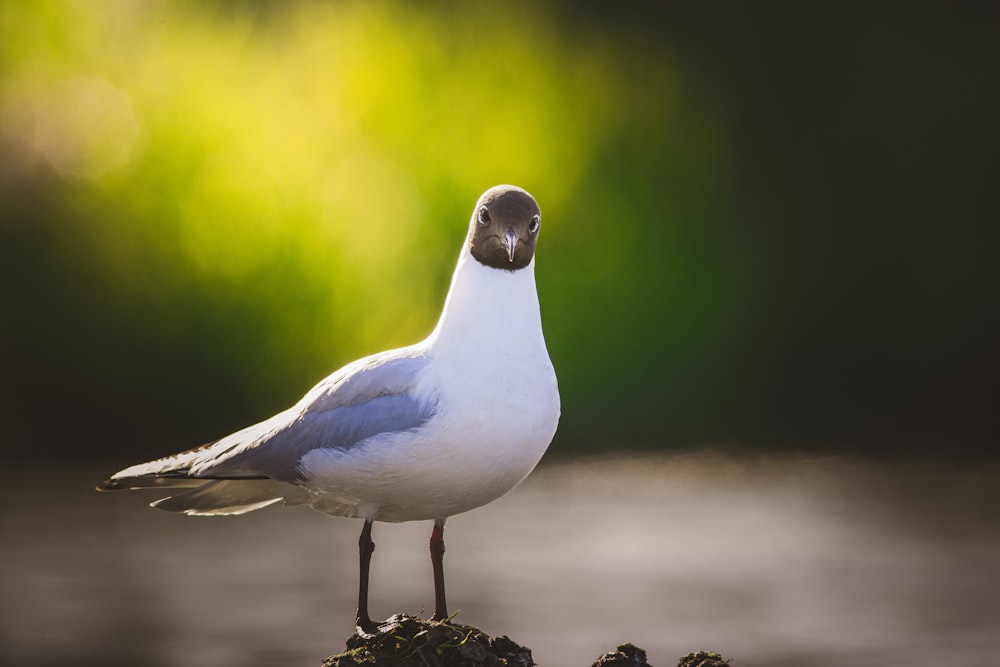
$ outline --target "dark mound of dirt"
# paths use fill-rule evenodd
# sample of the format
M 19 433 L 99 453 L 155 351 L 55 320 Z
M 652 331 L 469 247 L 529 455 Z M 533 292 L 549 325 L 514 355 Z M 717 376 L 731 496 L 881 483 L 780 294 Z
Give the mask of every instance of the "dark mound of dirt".
M 682 657 L 678 663 L 678 667 L 729 667 L 732 661 L 723 659 L 721 655 L 716 653 L 703 651 L 699 651 Z
M 528 649 L 517 644 L 505 636 L 492 638 L 474 627 L 451 623 L 427 621 L 403 614 L 397 614 L 380 625 L 377 632 L 371 636 L 355 634 L 347 642 L 347 650 L 323 660 L 323 667 L 389 667 L 531 667 L 535 664 Z
M 644 650 L 628 643 L 619 646 L 613 651 L 606 653 L 593 663 L 592 667 L 651 667 L 647 661 L 647 655 Z M 699 651 L 683 656 L 679 661 L 677 667 L 730 667 L 732 661 L 723 659 L 720 654 L 703 651 Z
M 619 645 L 616 649 L 601 656 L 593 663 L 592 667 L 651 667 L 648 663 L 646 657 L 646 652 L 642 649 L 628 643 L 627 644 Z
M 323 660 L 322 667 L 531 667 L 535 665 L 530 650 L 503 636 L 495 638 L 488 636 L 475 627 L 445 622 L 428 621 L 404 614 L 397 614 L 379 625 L 375 634 L 354 634 L 347 642 L 347 650 Z M 591 667 L 650 667 L 644 650 L 631 644 L 621 644 L 615 650 L 602 655 Z M 716 653 L 700 651 L 681 657 L 677 667 L 730 667 L 731 662 Z

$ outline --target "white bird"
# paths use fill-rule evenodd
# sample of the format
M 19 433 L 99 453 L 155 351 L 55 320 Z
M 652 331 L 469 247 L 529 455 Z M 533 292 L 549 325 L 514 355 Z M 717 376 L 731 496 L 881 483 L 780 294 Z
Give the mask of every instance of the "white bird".
M 309 506 L 328 515 L 365 519 L 359 543 L 360 569 L 357 627 L 366 634 L 378 630 L 367 612 L 368 571 L 374 544 L 371 538 L 372 522 L 434 521 L 430 544 L 435 590 L 434 621 L 448 619 L 443 574 L 443 530 L 447 517 L 479 507 L 509 492 L 533 470 L 554 437 L 560 414 L 560 401 L 555 373 L 544 342 L 534 274 L 534 254 L 542 216 L 534 197 L 518 187 L 503 185 L 490 189 L 478 199 L 439 322 L 430 335 L 418 344 L 365 357 L 338 370 L 315 386 L 294 406 L 266 420 L 198 448 L 126 468 L 99 485 L 98 490 L 166 488 L 174 494 L 151 504 L 154 508 L 191 515 L 239 515 L 278 503 Z

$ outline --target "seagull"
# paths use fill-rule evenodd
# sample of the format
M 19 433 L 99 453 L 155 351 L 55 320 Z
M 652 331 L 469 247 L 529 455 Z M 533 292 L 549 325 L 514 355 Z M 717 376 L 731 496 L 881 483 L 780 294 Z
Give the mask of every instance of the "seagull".
M 534 271 L 534 257 L 542 216 L 536 200 L 522 188 L 504 184 L 487 190 L 477 201 L 438 324 L 423 342 L 367 356 L 345 366 L 318 383 L 293 407 L 213 442 L 180 453 L 125 468 L 98 485 L 97 490 L 164 489 L 172 494 L 150 504 L 157 509 L 197 516 L 240 515 L 279 503 L 309 506 L 326 515 L 364 519 L 359 542 L 359 591 L 356 624 L 359 633 L 370 635 L 379 631 L 368 610 L 369 568 L 375 545 L 371 535 L 373 522 L 434 521 L 429 543 L 435 591 L 434 621 L 448 621 L 443 568 L 445 519 L 495 501 L 519 484 L 536 466 L 554 437 L 561 412 L 556 375 L 544 341 Z

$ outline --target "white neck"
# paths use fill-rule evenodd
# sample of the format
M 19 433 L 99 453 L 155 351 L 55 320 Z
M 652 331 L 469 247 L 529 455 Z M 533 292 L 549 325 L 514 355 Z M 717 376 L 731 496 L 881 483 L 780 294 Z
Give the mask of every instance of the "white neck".
M 462 250 L 438 324 L 425 342 L 438 352 L 453 349 L 483 349 L 498 344 L 519 347 L 541 344 L 544 351 L 539 305 L 534 275 L 534 258 L 524 269 L 509 271 L 487 267 L 473 258 L 467 245 Z

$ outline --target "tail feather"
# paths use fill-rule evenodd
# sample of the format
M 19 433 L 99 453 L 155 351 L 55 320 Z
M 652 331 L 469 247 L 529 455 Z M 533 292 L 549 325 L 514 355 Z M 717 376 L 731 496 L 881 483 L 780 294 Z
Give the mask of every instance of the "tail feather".
M 221 474 L 212 474 L 215 464 L 233 452 L 250 446 L 263 436 L 281 426 L 288 418 L 289 410 L 261 423 L 250 426 L 223 438 L 189 450 L 125 468 L 97 485 L 97 491 L 148 489 L 178 490 L 173 495 L 154 502 L 152 506 L 166 511 L 181 512 L 190 515 L 233 515 L 247 513 L 282 501 L 286 504 L 301 504 L 310 502 L 311 497 L 305 489 L 292 483 L 282 482 L 260 474 L 264 471 L 253 468 L 230 467 Z
M 305 490 L 291 484 L 265 479 L 253 479 L 251 480 L 216 480 L 203 483 L 196 487 L 154 502 L 151 506 L 165 511 L 178 512 L 193 516 L 213 516 L 245 514 L 283 501 L 287 505 L 301 504 L 307 500 L 308 495 Z
M 130 490 L 156 488 L 191 488 L 203 485 L 207 480 L 195 478 L 185 475 L 147 475 L 145 476 L 123 477 L 119 478 L 115 477 L 102 481 L 97 485 L 96 490 L 101 491 Z

